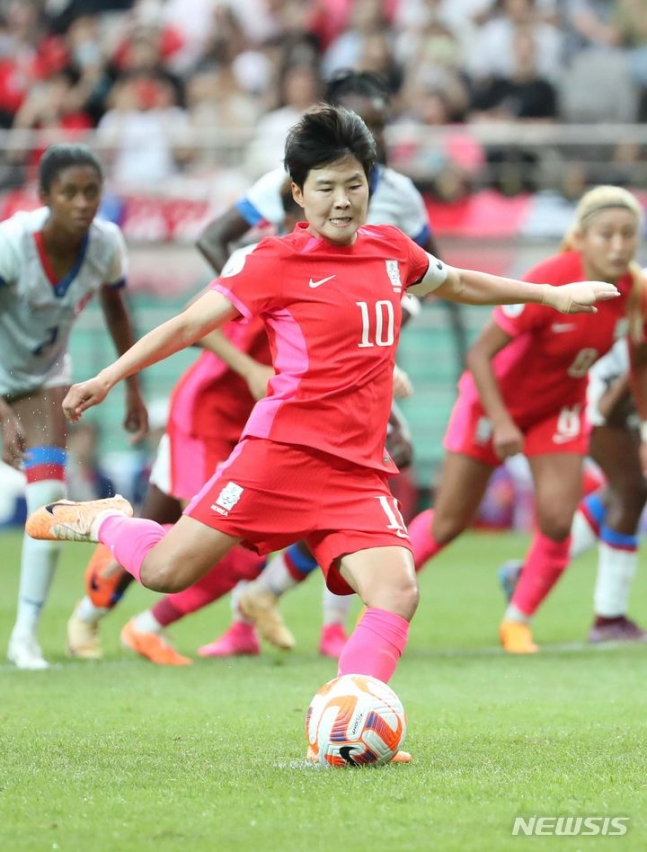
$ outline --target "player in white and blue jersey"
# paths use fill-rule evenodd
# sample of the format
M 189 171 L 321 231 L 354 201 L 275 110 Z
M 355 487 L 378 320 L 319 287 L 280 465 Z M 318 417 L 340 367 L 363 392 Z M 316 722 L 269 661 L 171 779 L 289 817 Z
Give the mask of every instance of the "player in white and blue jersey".
M 126 351 L 134 341 L 131 324 L 122 293 L 127 273 L 124 239 L 117 225 L 96 219 L 102 193 L 103 177 L 101 165 L 94 153 L 84 145 L 64 144 L 49 146 L 39 164 L 39 193 L 44 206 L 31 212 L 19 212 L 0 224 L 0 426 L 3 438 L 3 461 L 25 469 L 27 511 L 47 501 L 64 498 L 67 428 L 61 404 L 73 377 L 67 343 L 76 318 L 95 293 L 99 295 L 108 330 L 119 353 Z M 20 669 L 42 669 L 47 667 L 37 639 L 38 622 L 54 574 L 60 546 L 26 537 L 23 542 L 17 620 L 10 639 L 8 659 Z M 125 428 L 137 439 L 147 431 L 147 416 L 137 380 L 131 380 L 127 388 Z

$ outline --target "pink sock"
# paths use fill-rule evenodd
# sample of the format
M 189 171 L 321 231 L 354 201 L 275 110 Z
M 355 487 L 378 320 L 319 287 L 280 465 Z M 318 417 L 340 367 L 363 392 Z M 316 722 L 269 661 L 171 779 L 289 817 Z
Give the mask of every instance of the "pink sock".
M 419 514 L 412 520 L 408 526 L 408 530 L 413 549 L 414 560 L 416 571 L 420 571 L 427 561 L 433 557 L 446 546 L 436 542 L 431 532 L 434 510 L 428 509 Z
M 373 676 L 386 683 L 389 681 L 407 644 L 410 626 L 408 621 L 400 616 L 380 608 L 368 608 L 364 614 L 345 646 L 339 659 L 338 675 L 349 674 L 363 674 Z
M 570 536 L 562 542 L 557 542 L 547 537 L 540 532 L 536 532 L 534 536 L 518 583 L 510 604 L 526 615 L 532 616 L 550 592 L 567 566 L 569 559 Z
M 240 547 L 236 547 L 227 554 L 202 578 L 192 586 L 180 592 L 164 596 L 152 609 L 152 613 L 161 626 L 167 626 L 219 599 L 231 591 L 241 579 L 255 579 L 264 563 L 266 558 Z
M 141 567 L 148 552 L 164 537 L 166 530 L 156 522 L 144 519 L 127 517 L 115 514 L 107 516 L 100 525 L 98 533 L 99 541 L 109 548 L 115 560 L 141 584 Z

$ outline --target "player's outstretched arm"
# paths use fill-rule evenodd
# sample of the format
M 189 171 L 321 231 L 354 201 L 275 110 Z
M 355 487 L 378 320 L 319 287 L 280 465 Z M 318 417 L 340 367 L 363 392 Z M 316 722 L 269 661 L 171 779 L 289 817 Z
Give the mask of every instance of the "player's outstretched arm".
M 71 387 L 63 402 L 64 413 L 68 420 L 77 421 L 85 410 L 102 402 L 112 387 L 125 378 L 191 345 L 211 331 L 238 314 L 237 310 L 226 297 L 215 291 L 209 291 L 184 311 L 146 334 L 119 358 L 93 378 Z
M 535 284 L 502 277 L 478 271 L 445 266 L 431 257 L 429 271 L 423 280 L 409 289 L 417 295 L 433 292 L 442 298 L 467 304 L 482 305 L 535 303 L 549 306 L 563 313 L 596 313 L 595 303 L 618 297 L 619 292 L 613 284 L 595 281 L 573 283 L 558 287 L 547 284 Z

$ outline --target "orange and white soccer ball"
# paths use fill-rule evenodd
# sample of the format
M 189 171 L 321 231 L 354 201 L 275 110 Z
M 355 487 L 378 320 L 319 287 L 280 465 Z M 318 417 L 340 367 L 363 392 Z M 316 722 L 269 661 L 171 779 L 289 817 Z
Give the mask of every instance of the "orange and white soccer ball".
M 306 733 L 309 745 L 321 764 L 336 767 L 378 765 L 388 762 L 400 748 L 405 738 L 407 727 L 406 715 L 401 701 L 392 689 L 380 680 L 370 676 L 350 674 L 338 677 L 325 684 L 313 697 L 306 715 Z

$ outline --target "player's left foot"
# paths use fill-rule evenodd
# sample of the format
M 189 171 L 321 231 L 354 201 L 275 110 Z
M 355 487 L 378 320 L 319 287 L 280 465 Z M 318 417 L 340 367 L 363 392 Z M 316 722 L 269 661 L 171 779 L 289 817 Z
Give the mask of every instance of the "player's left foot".
M 497 575 L 500 586 L 505 596 L 507 603 L 511 600 L 519 580 L 523 567 L 523 561 L 514 559 L 506 562 L 498 569 Z
M 97 541 L 95 522 L 100 515 L 109 510 L 130 517 L 134 514 L 131 504 L 119 494 L 113 497 L 101 500 L 80 502 L 61 500 L 42 507 L 31 514 L 27 519 L 25 526 L 26 533 L 34 539 L 48 540 Z
M 193 661 L 177 652 L 162 636 L 156 633 L 139 631 L 136 627 L 132 619 L 123 628 L 120 635 L 121 645 L 158 665 L 179 666 L 191 665 Z
M 402 750 L 400 750 L 387 762 L 392 763 L 412 763 L 412 757 L 410 753 Z M 305 761 L 312 762 L 318 762 L 318 758 L 311 746 L 308 746 Z
M 122 596 L 126 579 L 131 577 L 114 559 L 108 547 L 99 543 L 91 557 L 85 572 L 85 588 L 86 594 L 95 607 L 109 609 L 113 608 Z
M 98 626 L 98 622 L 90 623 L 81 619 L 77 606 L 67 624 L 67 650 L 68 656 L 83 659 L 94 660 L 101 659 L 103 655 L 100 643 Z
M 633 621 L 625 616 L 621 616 L 614 618 L 605 618 L 597 615 L 594 623 L 589 632 L 588 637 L 588 642 L 596 644 L 608 642 L 643 642 L 647 641 L 647 632 L 641 628 Z
M 338 659 L 342 651 L 348 640 L 348 637 L 342 624 L 336 623 L 327 625 L 322 628 L 319 644 L 319 652 L 320 654 L 333 659 Z
M 501 624 L 499 630 L 501 645 L 506 652 L 514 654 L 530 654 L 537 653 L 540 648 L 534 643 L 531 630 L 528 624 L 510 620 L 504 620 Z
M 198 655 L 204 657 L 224 657 L 242 655 L 260 655 L 260 645 L 254 625 L 243 622 L 234 622 L 220 637 L 213 642 L 198 648 Z

